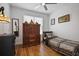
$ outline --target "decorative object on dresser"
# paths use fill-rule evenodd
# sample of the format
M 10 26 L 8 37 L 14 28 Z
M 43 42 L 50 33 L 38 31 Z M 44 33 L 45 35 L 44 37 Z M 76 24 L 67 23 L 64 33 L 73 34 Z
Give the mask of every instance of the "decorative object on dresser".
M 31 21 L 29 24 L 27 22 L 23 23 L 23 46 L 26 47 L 27 47 L 40 44 L 40 24 L 34 24 L 32 20 Z
M 15 36 L 12 34 L 0 34 L 0 56 L 14 56 L 15 54 Z

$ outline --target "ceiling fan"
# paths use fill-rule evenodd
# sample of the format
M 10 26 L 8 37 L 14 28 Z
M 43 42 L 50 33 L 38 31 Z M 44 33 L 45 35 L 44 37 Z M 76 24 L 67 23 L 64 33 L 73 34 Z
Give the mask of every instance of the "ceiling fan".
M 47 12 L 48 8 L 47 5 L 52 4 L 58 4 L 56 3 L 41 3 L 34 8 L 37 9 L 41 7 L 42 6 Z

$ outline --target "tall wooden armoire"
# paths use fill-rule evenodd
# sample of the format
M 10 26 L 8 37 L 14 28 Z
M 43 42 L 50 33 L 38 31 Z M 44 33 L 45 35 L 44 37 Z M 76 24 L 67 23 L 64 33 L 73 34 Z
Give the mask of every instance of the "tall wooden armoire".
M 40 24 L 30 24 L 32 23 L 28 24 L 26 22 L 24 23 L 23 24 L 23 46 L 26 47 L 34 46 L 35 45 L 39 45 L 40 43 Z

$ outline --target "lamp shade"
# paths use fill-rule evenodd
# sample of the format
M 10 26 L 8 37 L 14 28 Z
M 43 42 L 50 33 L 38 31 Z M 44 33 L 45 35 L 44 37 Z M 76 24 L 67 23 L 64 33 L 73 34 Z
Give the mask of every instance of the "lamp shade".
M 7 16 L 5 16 L 4 12 L 4 8 L 3 5 L 0 9 L 0 22 L 10 22 L 10 18 Z
M 10 22 L 10 18 L 9 17 L 0 15 L 0 21 L 3 22 Z

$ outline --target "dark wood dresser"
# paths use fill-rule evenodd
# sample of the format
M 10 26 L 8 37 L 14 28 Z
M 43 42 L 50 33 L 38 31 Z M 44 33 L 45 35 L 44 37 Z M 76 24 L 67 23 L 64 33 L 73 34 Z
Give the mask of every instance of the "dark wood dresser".
M 40 24 L 31 24 L 23 23 L 23 46 L 26 47 L 30 47 L 31 46 L 40 44 Z
M 0 56 L 14 56 L 15 54 L 15 36 L 11 34 L 2 34 L 4 35 L 0 35 Z

